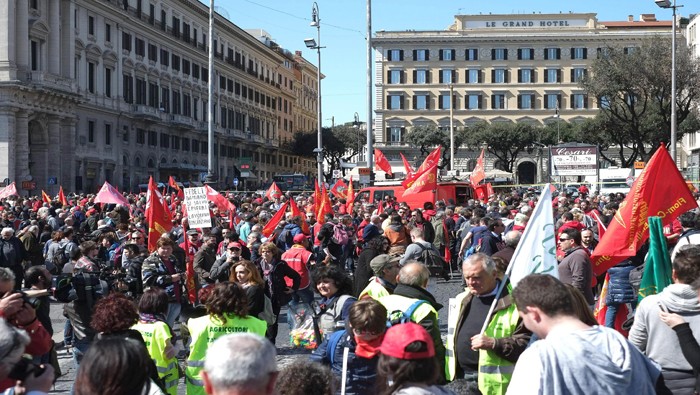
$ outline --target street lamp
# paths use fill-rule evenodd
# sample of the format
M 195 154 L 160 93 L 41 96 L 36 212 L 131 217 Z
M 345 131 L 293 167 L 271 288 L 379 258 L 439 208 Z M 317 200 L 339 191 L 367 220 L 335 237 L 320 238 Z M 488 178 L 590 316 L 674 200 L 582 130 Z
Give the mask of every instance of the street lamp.
M 455 160 L 454 151 L 454 125 L 453 120 L 454 94 L 453 92 L 454 86 L 451 82 L 449 85 L 450 93 L 450 117 L 449 121 L 450 133 L 450 171 L 454 171 L 454 164 Z
M 357 147 L 358 145 L 357 154 L 357 158 L 356 162 L 357 164 L 360 160 L 360 152 L 361 148 L 360 139 L 360 124 L 359 115 L 356 111 L 354 114 L 354 118 L 353 127 L 357 129 Z
M 671 143 L 670 141 L 671 148 L 670 153 L 673 159 L 674 164 L 676 164 L 676 144 L 677 146 L 676 138 L 677 121 L 676 104 L 676 12 L 677 8 L 683 7 L 676 5 L 676 0 L 673 0 L 673 5 L 670 0 L 655 0 L 655 3 L 660 7 L 666 9 L 670 8 L 673 10 L 672 31 L 672 66 L 671 73 L 672 71 L 671 82 Z
M 323 184 L 323 156 L 322 133 L 322 105 L 321 101 L 322 97 L 321 92 L 321 54 L 320 35 L 320 18 L 318 4 L 314 1 L 312 8 L 312 21 L 309 25 L 317 28 L 317 41 L 312 38 L 305 39 L 304 42 L 307 48 L 317 50 L 318 57 L 317 74 L 317 147 L 314 151 L 317 155 L 317 164 L 318 168 L 317 181 L 320 188 Z

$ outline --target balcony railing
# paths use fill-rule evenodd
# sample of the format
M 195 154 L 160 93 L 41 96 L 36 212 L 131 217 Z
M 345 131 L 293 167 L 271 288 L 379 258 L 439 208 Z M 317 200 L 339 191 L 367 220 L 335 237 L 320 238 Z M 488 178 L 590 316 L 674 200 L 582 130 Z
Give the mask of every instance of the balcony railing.
M 73 79 L 62 77 L 58 75 L 41 71 L 28 71 L 25 76 L 25 81 L 36 85 L 40 85 L 48 88 L 77 93 L 77 85 Z

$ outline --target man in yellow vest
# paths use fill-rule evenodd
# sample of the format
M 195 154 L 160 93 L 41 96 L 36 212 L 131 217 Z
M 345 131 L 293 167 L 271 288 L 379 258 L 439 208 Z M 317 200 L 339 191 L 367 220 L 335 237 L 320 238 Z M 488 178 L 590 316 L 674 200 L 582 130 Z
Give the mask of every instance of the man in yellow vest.
M 275 384 L 278 376 L 276 360 L 276 351 L 274 345 L 265 338 L 251 333 L 237 333 L 224 336 L 216 340 L 207 351 L 202 378 L 206 394 L 213 395 L 232 395 L 236 394 L 255 395 L 270 395 L 275 393 Z
M 467 287 L 465 291 L 450 301 L 446 358 L 446 377 L 448 381 L 459 380 L 466 380 L 469 388 L 476 384 L 483 395 L 505 394 L 518 357 L 527 347 L 531 334 L 524 325 L 511 298 L 508 286 L 502 286 L 496 275 L 496 266 L 494 261 L 485 254 L 477 253 L 467 258 L 463 265 L 463 274 Z M 493 300 L 497 300 L 496 306 L 489 319 L 487 329 L 482 334 L 482 329 Z
M 400 268 L 399 262 L 401 258 L 400 256 L 392 256 L 388 254 L 381 254 L 370 260 L 370 266 L 375 276 L 371 278 L 368 284 L 360 294 L 358 299 L 371 298 L 378 300 L 385 296 L 391 295 L 395 289 Z
M 445 347 L 441 337 L 439 325 L 438 312 L 443 306 L 437 302 L 433 295 L 426 290 L 430 277 L 430 273 L 426 266 L 419 262 L 410 261 L 400 270 L 397 278 L 398 282 L 393 294 L 383 297 L 378 301 L 386 307 L 390 319 L 393 321 L 405 318 L 410 321 L 421 325 L 427 330 L 434 342 L 435 354 L 443 372 L 445 358 Z

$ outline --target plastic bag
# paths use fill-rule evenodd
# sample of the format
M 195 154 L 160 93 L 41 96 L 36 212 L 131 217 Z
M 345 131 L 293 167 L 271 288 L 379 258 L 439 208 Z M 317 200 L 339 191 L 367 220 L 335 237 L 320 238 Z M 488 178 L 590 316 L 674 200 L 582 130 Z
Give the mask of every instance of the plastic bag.
M 312 350 L 316 348 L 319 344 L 314 321 L 314 310 L 311 305 L 304 303 L 297 303 L 289 306 L 290 344 L 292 348 L 302 348 Z

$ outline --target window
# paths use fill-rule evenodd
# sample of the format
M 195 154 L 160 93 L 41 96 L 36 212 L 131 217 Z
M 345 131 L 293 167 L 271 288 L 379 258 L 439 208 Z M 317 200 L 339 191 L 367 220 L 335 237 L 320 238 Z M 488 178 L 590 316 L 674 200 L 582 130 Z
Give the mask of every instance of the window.
M 533 109 L 534 107 L 534 94 L 527 93 L 529 94 L 522 94 L 518 95 L 518 108 L 521 109 Z
M 169 88 L 163 87 L 161 89 L 161 97 L 160 110 L 169 113 L 170 111 L 170 92 Z
M 471 84 L 482 83 L 482 75 L 481 70 L 477 69 L 469 69 L 466 71 L 466 75 L 467 83 Z
M 181 113 L 181 96 L 179 91 L 173 89 L 172 94 L 172 112 L 175 114 L 180 115 Z
M 135 52 L 137 56 L 141 56 L 141 57 L 145 56 L 145 42 L 144 40 L 139 38 L 135 38 Z
M 480 109 L 482 108 L 482 96 L 481 94 L 473 93 L 468 93 L 466 99 L 466 108 L 471 110 Z
M 105 42 L 110 42 L 112 41 L 111 36 L 111 24 L 107 23 L 105 26 Z
M 111 124 L 105 124 L 104 135 L 105 146 L 106 145 L 108 146 L 111 145 L 112 132 L 111 128 L 112 128 Z
M 166 66 L 166 67 L 169 66 L 170 59 L 170 55 L 169 51 L 165 50 L 166 49 L 161 49 L 160 54 L 160 61 L 161 65 Z
M 478 49 L 466 49 L 465 54 L 465 60 L 470 61 L 477 61 L 478 59 Z
M 492 50 L 492 60 L 507 60 L 508 58 L 508 50 L 504 48 L 495 48 L 493 49 Z
M 140 78 L 136 78 L 136 104 L 140 104 L 144 105 L 148 102 L 146 102 L 147 94 L 146 84 L 145 80 L 144 80 Z
M 106 97 L 111 98 L 112 96 L 111 90 L 112 82 L 112 69 L 108 67 L 105 67 L 105 82 L 104 93 Z
M 587 76 L 587 69 L 583 68 L 573 68 L 571 71 L 571 82 L 575 82 L 576 83 L 581 82 L 581 80 Z
M 88 35 L 90 35 L 94 36 L 95 26 L 95 20 L 93 16 L 88 16 Z
M 574 109 L 583 109 L 588 108 L 587 97 L 587 95 L 583 94 L 572 94 L 570 98 L 571 102 L 571 108 Z
M 94 94 L 95 92 L 95 63 L 89 62 L 88 63 L 88 74 L 87 79 L 88 79 L 87 83 L 89 92 Z
M 608 98 L 608 97 L 603 96 L 598 99 L 598 107 L 603 109 L 607 109 L 610 108 L 610 102 Z
M 428 61 L 429 59 L 429 50 L 425 49 L 421 49 L 417 50 L 413 50 L 413 55 L 414 61 Z
M 160 90 L 157 84 L 153 82 L 149 82 L 148 93 L 148 105 L 151 107 L 158 108 L 160 107 L 159 94 L 159 90 Z
M 545 108 L 547 109 L 554 110 L 558 108 L 559 108 L 559 104 L 561 101 L 561 95 L 559 94 L 547 94 L 544 96 L 545 100 Z
M 493 70 L 492 71 L 492 83 L 508 83 L 508 74 L 507 70 L 503 69 L 495 69 Z
M 491 98 L 492 102 L 491 103 L 491 108 L 494 109 L 505 109 L 505 94 L 493 94 Z
M 581 60 L 586 59 L 587 59 L 587 48 L 577 47 L 575 48 L 571 48 L 570 51 L 571 59 Z
M 449 109 L 451 108 L 451 104 L 450 93 L 448 92 L 442 92 L 439 97 L 439 109 Z
M 199 153 L 200 147 L 200 143 L 198 140 L 194 139 L 192 139 L 191 142 L 192 152 L 197 153 Z
M 166 11 L 161 9 L 161 11 L 160 26 L 162 31 L 166 31 L 167 23 L 166 19 L 167 19 Z
M 30 46 L 31 52 L 31 70 L 34 71 L 38 71 L 40 68 L 40 43 L 34 40 L 31 40 Z
M 626 55 L 630 55 L 634 53 L 637 49 L 637 47 L 632 46 L 630 47 L 626 47 L 623 49 L 623 53 Z
M 200 78 L 200 67 L 198 64 L 194 63 L 192 63 L 192 74 L 191 74 L 193 78 L 198 79 Z
M 439 59 L 445 61 L 451 61 L 455 60 L 455 50 L 453 49 L 441 49 L 439 53 Z
M 160 133 L 160 147 L 163 148 L 169 148 L 170 146 L 170 136 L 166 133 Z
M 129 75 L 125 74 L 123 74 L 123 84 L 122 82 L 123 89 L 122 96 L 124 97 L 124 101 L 127 103 L 133 103 L 133 77 Z
M 129 141 L 129 130 L 128 126 L 124 126 L 122 136 L 123 140 L 121 140 L 125 143 L 128 143 Z
M 403 71 L 401 70 L 389 70 L 388 73 L 388 79 L 389 84 L 399 84 L 403 82 Z
M 439 82 L 447 84 L 455 82 L 453 76 L 454 78 L 454 70 L 450 69 L 444 69 L 440 70 L 439 78 Z
M 388 61 L 403 61 L 403 50 L 396 49 L 392 49 L 387 52 Z
M 171 139 L 172 144 L 172 148 L 175 150 L 179 150 L 180 148 L 180 137 L 176 136 L 172 136 Z
M 424 110 L 429 109 L 429 95 L 427 94 L 418 94 L 414 96 L 413 105 L 413 109 L 420 110 Z
M 597 48 L 597 58 L 600 59 L 605 59 L 609 58 L 610 53 L 610 49 L 609 47 L 605 47 L 603 48 Z
M 518 51 L 518 60 L 533 60 L 534 58 L 534 49 L 532 48 L 519 48 Z
M 148 44 L 148 60 L 155 62 L 158 60 L 158 47 L 152 44 Z
M 148 132 L 148 145 L 153 147 L 157 146 L 158 142 L 158 136 L 157 132 L 150 130 Z
M 182 115 L 189 117 L 191 117 L 192 113 L 191 106 L 191 97 L 188 93 L 183 93 L 183 108 Z
M 403 142 L 403 127 L 394 126 L 386 128 L 388 129 L 388 139 L 390 143 L 399 143 Z
M 561 49 L 559 48 L 545 48 L 544 55 L 544 59 L 547 60 L 559 60 L 561 57 Z
M 396 110 L 399 109 L 403 109 L 403 95 L 388 95 L 387 99 L 388 109 Z
M 145 139 L 146 131 L 143 129 L 138 128 L 136 132 L 137 132 L 136 140 L 137 144 L 143 145 L 144 143 L 145 145 Z
M 173 54 L 172 57 L 171 62 L 172 60 L 172 64 L 171 66 L 173 70 L 179 71 L 180 69 L 180 57 L 177 55 Z
M 178 38 L 180 37 L 180 19 L 173 16 L 172 19 L 172 27 L 171 25 L 172 31 L 172 35 Z
M 190 151 L 190 139 L 188 138 L 183 137 L 182 140 L 182 150 L 185 151 Z
M 430 73 L 428 70 L 422 69 L 417 69 L 419 70 L 414 70 L 413 75 L 413 82 L 416 84 L 426 84 L 430 82 Z
M 545 76 L 545 83 L 557 83 L 561 82 L 561 70 L 559 69 L 547 69 L 546 68 L 544 78 Z
M 122 32 L 122 49 L 128 51 L 126 52 L 130 52 L 132 47 L 131 41 L 131 37 L 130 33 Z
M 534 79 L 534 70 L 532 69 L 521 69 L 519 70 L 518 71 L 518 82 L 521 83 L 531 83 L 535 82 Z
M 93 121 L 88 121 L 88 143 L 94 143 L 95 141 L 95 122 Z

